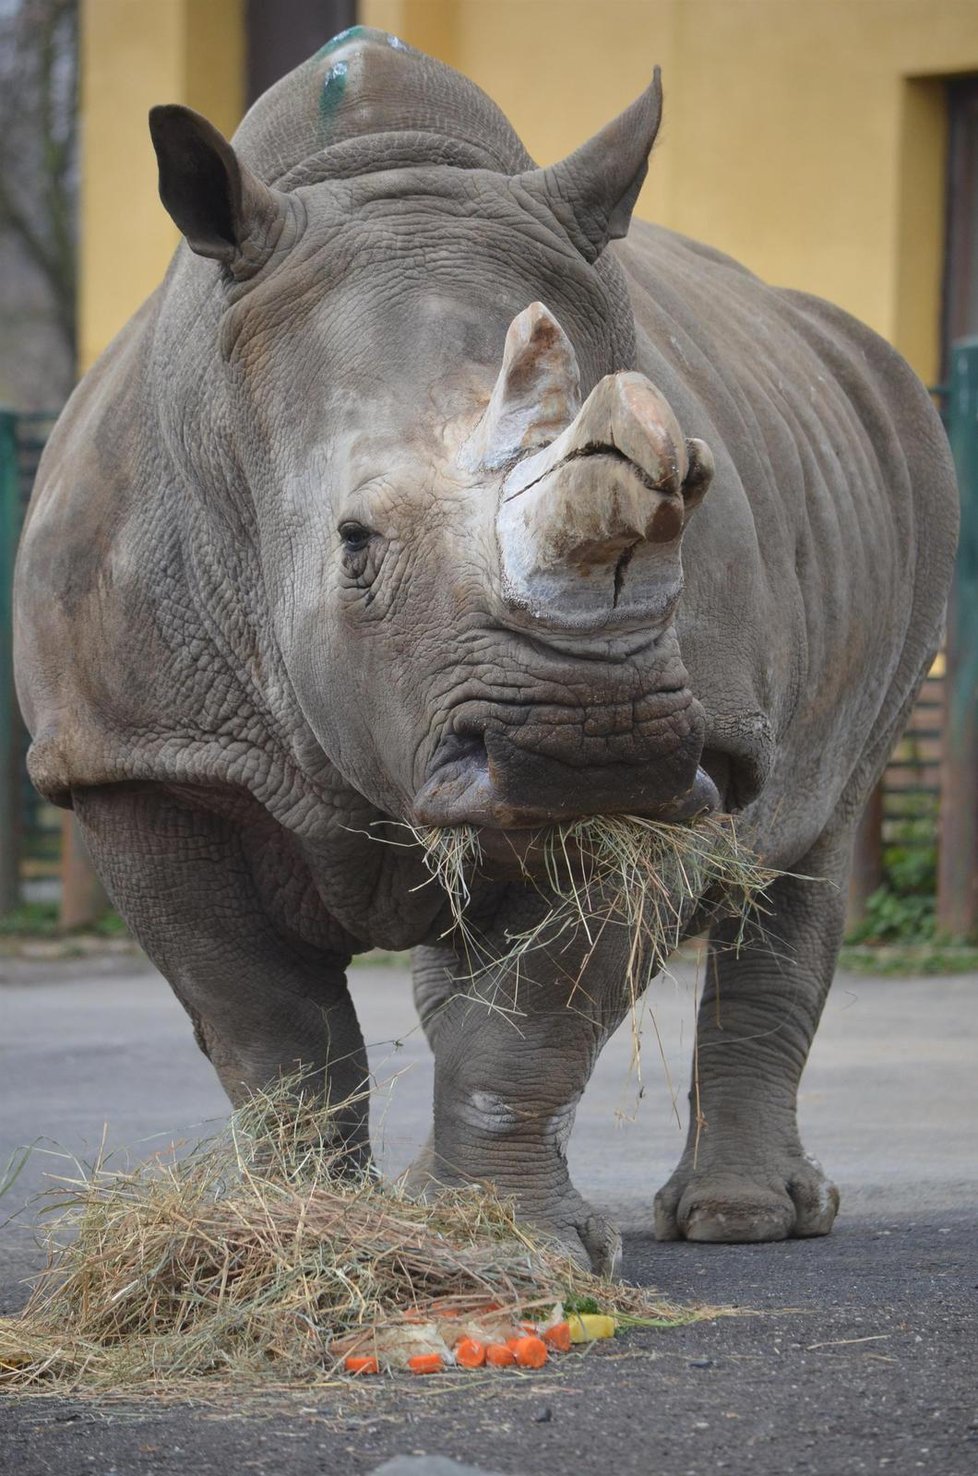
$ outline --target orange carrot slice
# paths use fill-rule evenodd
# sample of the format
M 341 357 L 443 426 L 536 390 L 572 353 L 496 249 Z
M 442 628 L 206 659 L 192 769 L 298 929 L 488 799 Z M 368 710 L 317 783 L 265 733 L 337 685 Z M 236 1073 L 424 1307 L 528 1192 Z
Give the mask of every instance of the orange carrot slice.
M 487 1345 L 485 1352 L 485 1360 L 488 1365 L 495 1367 L 505 1367 L 512 1366 L 516 1361 L 516 1356 L 512 1349 L 505 1343 Z
M 444 1366 L 441 1356 L 435 1352 L 431 1354 L 419 1354 L 408 1357 L 407 1366 L 414 1374 L 429 1374 L 441 1371 Z
M 552 1348 L 561 1352 L 569 1352 L 571 1345 L 571 1334 L 569 1325 L 565 1320 L 555 1324 L 542 1333 L 543 1341 Z
M 454 1352 L 456 1362 L 463 1367 L 472 1368 L 482 1367 L 486 1360 L 486 1349 L 484 1344 L 473 1338 L 463 1338 L 455 1345 Z
M 540 1368 L 547 1361 L 548 1355 L 546 1345 L 541 1338 L 534 1336 L 527 1336 L 518 1340 L 513 1350 L 518 1366 L 532 1368 Z
M 344 1361 L 344 1367 L 348 1373 L 358 1375 L 378 1374 L 379 1370 L 378 1359 L 374 1356 L 366 1356 L 348 1355 Z

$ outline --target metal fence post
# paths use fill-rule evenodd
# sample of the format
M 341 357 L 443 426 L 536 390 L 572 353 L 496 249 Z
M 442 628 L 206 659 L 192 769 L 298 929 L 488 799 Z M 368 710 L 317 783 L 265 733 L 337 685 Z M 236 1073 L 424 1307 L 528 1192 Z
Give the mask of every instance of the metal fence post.
M 18 745 L 19 726 L 13 682 L 12 635 L 12 590 L 14 561 L 19 523 L 19 486 L 16 415 L 7 411 L 0 411 L 0 913 L 10 911 L 19 902 L 20 814 L 19 756 Z
M 948 618 L 946 692 L 938 879 L 938 925 L 943 933 L 957 939 L 973 935 L 978 927 L 978 336 L 956 342 L 952 347 L 949 407 L 949 435 L 956 466 L 961 500 L 961 532 Z

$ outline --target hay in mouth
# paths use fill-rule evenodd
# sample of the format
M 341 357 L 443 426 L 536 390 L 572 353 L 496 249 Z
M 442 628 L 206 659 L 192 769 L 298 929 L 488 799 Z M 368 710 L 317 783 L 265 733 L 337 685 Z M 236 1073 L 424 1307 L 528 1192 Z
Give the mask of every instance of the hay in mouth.
M 492 967 L 518 966 L 529 953 L 572 932 L 582 931 L 592 949 L 605 926 L 624 927 L 630 936 L 628 982 L 633 998 L 641 994 L 652 976 L 679 945 L 691 919 L 699 909 L 740 919 L 739 936 L 765 913 L 764 893 L 780 873 L 766 866 L 740 841 L 733 816 L 705 815 L 679 825 L 628 815 L 592 817 L 553 827 L 544 833 L 537 849 L 537 865 L 524 869 L 524 880 L 547 900 L 546 914 L 531 931 L 506 935 L 507 948 L 491 959 Z M 478 830 L 468 825 L 450 829 L 414 830 L 427 867 L 449 900 L 453 929 L 473 952 L 483 944 L 467 919 L 472 880 L 483 859 Z

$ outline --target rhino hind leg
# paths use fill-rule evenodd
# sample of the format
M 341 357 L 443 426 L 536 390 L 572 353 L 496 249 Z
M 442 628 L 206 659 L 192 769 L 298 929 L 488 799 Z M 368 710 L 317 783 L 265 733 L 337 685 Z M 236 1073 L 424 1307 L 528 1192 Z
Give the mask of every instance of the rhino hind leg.
M 776 882 L 770 892 L 771 911 L 757 935 L 736 949 L 734 923 L 723 922 L 712 930 L 709 966 L 697 1024 L 697 1071 L 690 1094 L 690 1125 L 686 1148 L 677 1169 L 655 1198 L 655 1232 L 658 1239 L 708 1242 L 755 1242 L 829 1234 L 839 1206 L 839 1192 L 801 1143 L 797 1123 L 797 1089 L 833 975 L 843 932 L 849 852 L 847 830 L 843 839 L 821 841 L 794 870 Z
M 269 916 L 250 856 L 246 832 L 223 816 L 177 802 L 160 788 L 119 787 L 75 792 L 75 807 L 97 870 L 123 917 L 190 1015 L 196 1039 L 213 1064 L 233 1106 L 286 1076 L 300 1075 L 334 1105 L 334 1126 L 353 1170 L 369 1161 L 366 1051 L 344 975 L 346 961 L 305 944 Z

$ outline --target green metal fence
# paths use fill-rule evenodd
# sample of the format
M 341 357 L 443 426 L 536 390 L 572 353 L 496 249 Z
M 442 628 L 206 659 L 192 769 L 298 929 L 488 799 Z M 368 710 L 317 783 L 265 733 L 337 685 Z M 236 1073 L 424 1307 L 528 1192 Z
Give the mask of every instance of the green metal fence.
M 6 910 L 16 902 L 19 894 L 19 811 L 16 760 L 17 729 L 15 724 L 12 661 L 12 587 L 13 565 L 19 517 L 17 486 L 16 419 L 8 413 L 0 413 L 0 909 Z
M 957 469 L 961 503 L 961 528 L 953 591 L 948 612 L 946 693 L 943 750 L 941 810 L 941 841 L 938 884 L 938 920 L 943 931 L 954 938 L 978 934 L 978 336 L 956 341 L 951 350 L 947 419 L 950 442 Z
M 20 899 L 23 873 L 56 868 L 59 822 L 55 812 L 43 805 L 29 784 L 23 762 L 27 739 L 16 704 L 12 667 L 12 579 L 17 540 L 43 448 L 55 418 L 55 412 L 26 414 L 0 409 L 0 913 L 11 909 Z

